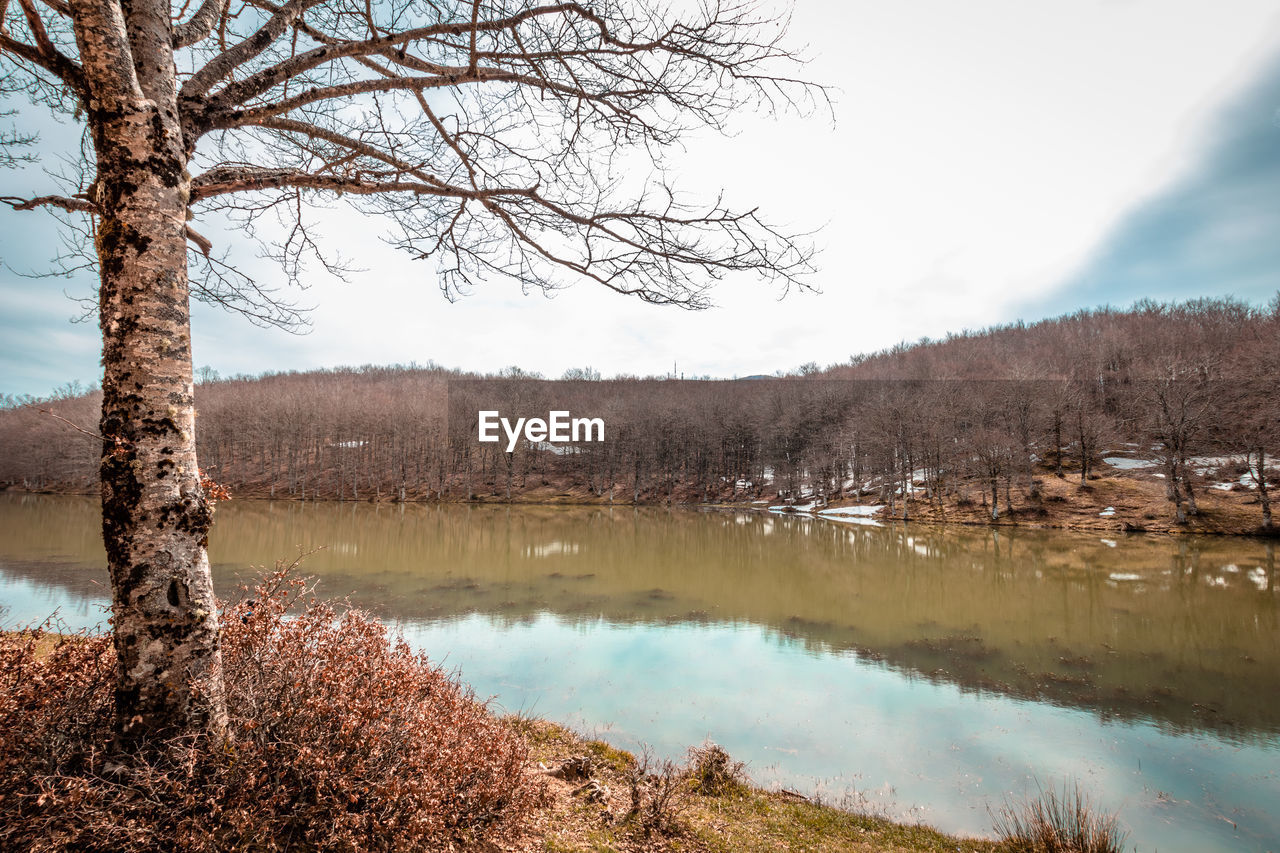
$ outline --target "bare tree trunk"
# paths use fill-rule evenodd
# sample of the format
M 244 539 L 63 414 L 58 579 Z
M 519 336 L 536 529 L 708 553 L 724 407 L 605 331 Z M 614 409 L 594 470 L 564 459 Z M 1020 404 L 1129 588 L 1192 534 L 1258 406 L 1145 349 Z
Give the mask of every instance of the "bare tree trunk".
M 1055 464 L 1055 475 L 1059 478 L 1063 478 L 1062 458 L 1063 451 L 1062 440 L 1062 416 L 1060 411 L 1055 409 L 1053 414 L 1054 420 Z
M 1180 459 L 1178 465 L 1182 485 L 1186 492 L 1187 508 L 1188 515 L 1193 516 L 1198 516 L 1198 508 L 1194 492 L 1185 459 Z
M 1078 414 L 1077 430 L 1080 447 L 1080 456 L 1081 462 L 1080 481 L 1082 485 L 1086 484 L 1089 470 L 1089 466 L 1092 449 L 1089 442 L 1083 414 Z
M 172 731 L 224 733 L 226 720 L 215 604 L 206 547 L 212 513 L 202 489 L 197 465 L 186 258 L 186 216 L 190 185 L 177 111 L 168 4 L 134 3 L 127 30 L 118 4 L 73 0 L 77 40 L 93 96 L 87 111 L 97 159 L 97 179 L 90 192 L 100 214 L 95 244 L 100 267 L 100 321 L 103 338 L 103 399 L 100 429 L 105 441 L 100 465 L 104 540 L 112 579 L 114 640 L 118 658 L 116 696 L 117 726 L 127 741 Z
M 1266 479 L 1266 455 L 1265 448 L 1259 446 L 1256 450 L 1257 460 L 1257 473 L 1254 479 L 1257 485 L 1262 512 L 1262 527 L 1271 528 L 1273 524 L 1270 500 Z
M 1178 469 L 1174 457 L 1170 455 L 1166 464 L 1167 498 L 1175 504 L 1175 515 L 1177 523 L 1182 524 L 1186 522 L 1187 518 L 1186 513 L 1183 507 L 1181 490 L 1178 484 Z

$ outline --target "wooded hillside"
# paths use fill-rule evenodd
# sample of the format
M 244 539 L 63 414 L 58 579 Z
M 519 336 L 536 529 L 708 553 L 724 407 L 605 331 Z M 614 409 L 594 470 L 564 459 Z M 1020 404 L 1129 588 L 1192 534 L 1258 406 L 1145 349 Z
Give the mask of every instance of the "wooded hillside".
M 600 378 L 590 370 L 571 371 L 573 378 L 548 382 L 513 369 L 495 378 L 430 367 L 369 367 L 207 380 L 197 386 L 199 458 L 207 474 L 239 496 L 346 500 L 505 499 L 536 493 L 546 498 L 652 502 L 874 497 L 900 518 L 949 497 L 981 502 L 993 517 L 1038 498 L 1043 477 L 1062 476 L 1086 483 L 1105 453 L 1125 453 L 1163 478 L 1171 514 L 1180 522 L 1198 513 L 1198 496 L 1211 485 L 1256 494 L 1257 524 L 1270 524 L 1267 471 L 1280 447 L 1280 297 L 1262 310 L 1233 300 L 1201 300 L 1178 304 L 1141 303 L 1126 311 L 1104 309 L 904 345 L 821 371 L 812 366 L 779 378 L 727 381 Z M 26 489 L 87 490 L 94 488 L 100 444 L 67 423 L 94 432 L 97 395 L 65 393 L 44 401 L 14 400 L 0 415 L 0 483 Z M 514 452 L 476 441 L 476 411 L 495 408 L 507 416 L 545 416 L 553 408 L 605 420 L 606 441 L 568 446 L 521 441 Z

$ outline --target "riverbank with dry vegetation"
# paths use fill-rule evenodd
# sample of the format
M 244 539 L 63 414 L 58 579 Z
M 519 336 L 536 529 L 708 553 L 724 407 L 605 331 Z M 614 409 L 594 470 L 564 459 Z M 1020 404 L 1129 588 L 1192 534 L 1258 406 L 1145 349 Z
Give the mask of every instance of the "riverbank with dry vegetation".
M 1054 475 L 1051 465 L 1036 470 L 1030 483 L 997 490 L 994 514 L 989 484 L 975 479 L 957 481 L 947 490 L 930 491 L 920 482 L 906 498 L 871 491 L 861 498 L 833 496 L 820 504 L 824 510 L 861 507 L 859 518 L 878 523 L 899 522 L 1104 532 L 1199 535 L 1280 536 L 1280 526 L 1263 526 L 1259 493 L 1240 481 L 1245 478 L 1229 460 L 1201 475 L 1193 493 L 1196 511 L 1179 521 L 1163 479 L 1153 467 L 1125 470 L 1100 461 L 1087 478 Z M 511 491 L 474 492 L 469 500 L 464 496 L 431 495 L 412 502 L 588 506 L 683 506 L 808 513 L 817 508 L 811 495 L 789 498 L 777 490 L 730 493 L 704 500 L 698 489 L 682 489 L 665 498 L 634 500 L 630 494 L 598 494 L 567 481 L 528 483 Z M 96 495 L 84 487 L 62 486 L 33 489 L 10 487 L 7 491 L 43 494 Z M 236 500 L 272 500 L 269 491 L 253 487 L 233 492 Z M 381 495 L 366 500 L 396 502 L 393 496 Z
M 922 825 L 900 824 L 885 818 L 826 805 L 789 790 L 770 791 L 752 785 L 743 767 L 713 743 L 690 748 L 685 762 L 659 761 L 647 754 L 635 755 L 546 721 L 514 719 L 509 722 L 526 737 L 537 771 L 547 779 L 548 805 L 533 821 L 526 836 L 501 849 L 523 853 L 594 853 L 598 851 L 669 851 L 673 853 L 732 853 L 736 851 L 826 851 L 924 853 L 972 853 L 1010 849 L 999 841 L 951 836 Z
M 114 655 L 109 635 L 13 631 L 0 633 L 0 849 L 35 851 L 444 850 L 507 853 L 834 851 L 921 853 L 1056 850 L 1107 853 L 1121 849 L 1114 822 L 1082 800 L 1048 798 L 993 816 L 992 839 L 965 838 L 815 802 L 796 792 L 753 787 L 746 769 L 713 743 L 693 747 L 682 762 L 629 753 L 547 721 L 493 715 L 466 686 L 394 638 L 368 614 L 315 600 L 300 579 L 279 571 L 221 614 L 231 739 L 220 743 L 189 736 L 161 739 L 124 752 L 113 738 Z M 1043 837 L 1064 842 L 1043 847 Z

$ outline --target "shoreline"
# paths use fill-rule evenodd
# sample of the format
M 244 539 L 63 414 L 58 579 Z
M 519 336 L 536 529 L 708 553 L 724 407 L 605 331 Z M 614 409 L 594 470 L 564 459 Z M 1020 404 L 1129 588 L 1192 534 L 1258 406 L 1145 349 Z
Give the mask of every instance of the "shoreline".
M 507 843 L 489 844 L 480 849 L 510 853 L 545 851 L 588 853 L 602 848 L 625 851 L 692 851 L 718 853 L 747 849 L 796 849 L 857 851 L 863 853 L 892 849 L 904 853 L 981 853 L 1002 849 L 994 838 L 963 836 L 820 800 L 786 789 L 772 790 L 756 785 L 740 766 L 725 779 L 720 791 L 697 791 L 698 772 L 694 761 L 686 767 L 649 756 L 638 756 L 550 720 L 507 715 L 496 719 L 528 744 L 528 757 L 525 772 L 542 780 L 547 794 L 542 806 L 529 815 L 524 832 Z M 649 779 L 674 779 L 684 785 L 658 813 L 628 814 L 630 788 L 638 770 L 647 770 Z M 37 659 L 47 657 L 62 641 L 76 642 L 82 633 L 39 632 L 36 648 Z M 17 640 L 29 631 L 0 629 L 0 639 Z
M 1251 492 L 1199 488 L 1200 513 L 1178 524 L 1156 481 L 1144 481 L 1124 472 L 1090 479 L 1087 483 L 1050 476 L 1037 479 L 1038 494 L 1034 499 L 1019 493 L 1011 512 L 1004 504 L 1003 494 L 998 519 L 990 518 L 989 505 L 964 497 L 976 487 L 967 483 L 960 495 L 938 499 L 912 498 L 903 519 L 901 498 L 893 508 L 867 500 L 834 499 L 819 508 L 789 507 L 779 509 L 781 497 L 750 494 L 736 500 L 614 500 L 582 490 L 540 486 L 505 495 L 477 494 L 470 499 L 460 497 L 416 496 L 404 500 L 383 496 L 357 499 L 319 498 L 261 494 L 261 490 L 233 491 L 231 500 L 330 504 L 631 507 L 733 510 L 820 518 L 840 524 L 842 519 L 825 516 L 822 511 L 859 507 L 869 511 L 860 520 L 882 526 L 893 524 L 954 525 L 972 528 L 1182 536 L 1226 536 L 1269 539 L 1280 538 L 1280 524 L 1265 528 Z M 28 489 L 6 485 L 0 494 L 96 497 L 96 491 L 85 489 Z

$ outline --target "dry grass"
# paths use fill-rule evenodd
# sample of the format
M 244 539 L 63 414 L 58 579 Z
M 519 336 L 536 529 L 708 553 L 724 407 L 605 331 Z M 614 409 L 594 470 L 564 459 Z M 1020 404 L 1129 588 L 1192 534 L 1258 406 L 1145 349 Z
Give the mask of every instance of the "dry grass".
M 723 748 L 713 742 L 707 741 L 701 746 L 688 749 L 690 771 L 693 789 L 704 796 L 718 796 L 739 791 L 746 786 L 747 780 L 744 763 L 733 760 Z
M 1053 789 L 1039 791 L 1039 795 L 1020 804 L 1007 804 L 994 817 L 996 831 L 1005 849 L 1011 853 L 1121 853 L 1124 849 L 1125 834 L 1119 829 L 1115 816 L 1098 810 L 1076 786 L 1064 787 L 1061 793 Z
M 0 635 L 0 850 L 465 850 L 515 853 L 813 851 L 933 853 L 1112 853 L 1121 849 L 1114 819 L 1095 811 L 1078 792 L 1046 795 L 996 818 L 997 841 L 962 838 L 752 787 L 742 765 L 713 743 L 691 748 L 683 765 L 637 756 L 547 722 L 518 718 L 495 719 L 458 683 L 386 635 L 381 625 L 358 611 L 340 611 L 308 597 L 300 583 L 283 573 L 269 577 L 250 599 L 226 611 L 224 652 L 236 740 L 228 752 L 196 742 L 167 742 L 146 755 L 113 753 L 109 742 L 114 658 L 106 637 L 19 632 Z M 303 605 L 302 615 L 283 618 L 293 604 Z
M 629 781 L 642 761 L 601 741 L 585 740 L 552 723 L 520 719 L 510 723 L 528 739 L 533 756 L 552 769 L 576 755 L 593 758 L 593 779 L 607 794 L 597 801 L 575 793 L 583 788 L 582 782 L 551 779 L 552 805 L 536 819 L 536 828 L 523 839 L 502 849 L 527 853 L 598 853 L 603 850 L 630 853 L 740 853 L 747 851 L 809 851 L 815 853 L 899 851 L 905 853 L 993 853 L 999 849 L 996 842 L 950 836 L 923 826 L 899 824 L 880 818 L 827 807 L 790 794 L 765 791 L 751 786 L 744 777 L 721 777 L 724 784 L 717 795 L 698 793 L 699 755 L 706 755 L 707 744 L 690 751 L 690 762 L 675 772 L 684 774 L 687 786 L 674 819 L 646 834 L 642 825 L 631 815 Z M 725 755 L 722 763 L 718 755 L 710 760 L 712 767 L 741 773 L 740 765 Z

